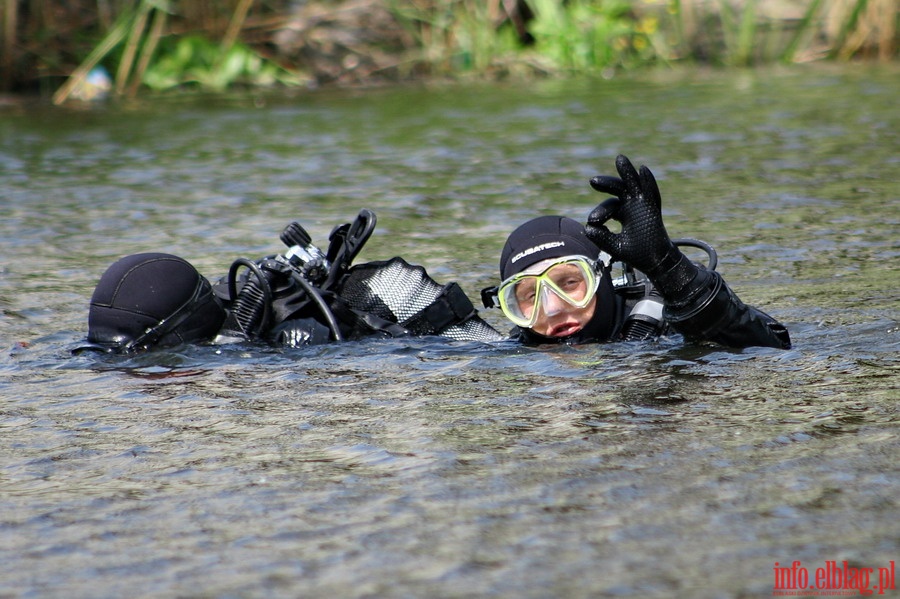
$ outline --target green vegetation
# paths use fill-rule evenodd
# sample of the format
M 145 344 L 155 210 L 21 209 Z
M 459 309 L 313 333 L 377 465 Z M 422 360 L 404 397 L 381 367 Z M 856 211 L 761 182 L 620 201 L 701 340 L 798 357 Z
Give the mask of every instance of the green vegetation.
M 216 92 L 235 86 L 358 84 L 423 77 L 459 77 L 496 78 L 599 73 L 608 76 L 619 70 L 682 63 L 740 66 L 820 60 L 896 59 L 899 0 L 499 0 L 322 0 L 311 2 L 245 0 L 0 0 L 0 83 L 5 91 L 52 93 L 55 103 L 107 94 L 132 97 L 141 89 L 197 88 Z
M 142 82 L 151 89 L 164 90 L 191 84 L 214 91 L 221 91 L 236 84 L 243 84 L 255 86 L 288 85 L 297 85 L 303 82 L 303 77 L 264 59 L 244 44 L 236 43 L 225 50 L 203 37 L 194 35 L 179 38 L 160 50 L 160 56 L 143 75 Z

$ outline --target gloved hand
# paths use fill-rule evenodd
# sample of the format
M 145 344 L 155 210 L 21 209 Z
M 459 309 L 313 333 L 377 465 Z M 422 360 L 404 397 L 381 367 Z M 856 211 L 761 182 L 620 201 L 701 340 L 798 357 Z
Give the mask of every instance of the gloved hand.
M 646 166 L 641 166 L 639 174 L 626 156 L 620 154 L 616 160 L 616 168 L 621 178 L 602 176 L 593 177 L 589 182 L 595 190 L 618 196 L 607 200 L 595 208 L 589 216 L 585 227 L 588 238 L 616 259 L 629 264 L 646 275 L 667 302 L 686 300 L 691 290 L 685 287 L 700 274 L 700 268 L 689 260 L 671 241 L 662 220 L 660 192 L 653 174 Z M 621 232 L 617 234 L 610 231 L 604 223 L 611 218 L 621 223 Z
M 761 346 L 791 348 L 791 342 L 787 330 L 770 316 L 742 303 L 730 289 L 719 274 L 691 262 L 669 238 L 662 220 L 660 192 L 651 171 L 642 165 L 639 175 L 626 156 L 619 155 L 615 161 L 620 178 L 603 176 L 593 177 L 590 182 L 594 189 L 617 196 L 603 202 L 592 211 L 585 227 L 587 235 L 595 244 L 618 260 L 625 262 L 644 273 L 665 300 L 663 315 L 668 323 L 688 337 L 713 341 L 732 347 Z M 621 223 L 621 233 L 614 234 L 604 225 L 611 218 Z
M 639 174 L 626 156 L 620 154 L 616 160 L 616 167 L 621 178 L 606 176 L 594 176 L 589 182 L 595 190 L 618 196 L 602 203 L 589 215 L 586 228 L 588 237 L 602 249 L 617 259 L 627 263 L 649 276 L 657 271 L 659 267 L 673 251 L 678 252 L 667 233 L 661 216 L 661 196 L 655 179 L 648 167 L 642 166 Z M 611 218 L 621 223 L 621 232 L 617 234 L 611 232 L 604 223 Z

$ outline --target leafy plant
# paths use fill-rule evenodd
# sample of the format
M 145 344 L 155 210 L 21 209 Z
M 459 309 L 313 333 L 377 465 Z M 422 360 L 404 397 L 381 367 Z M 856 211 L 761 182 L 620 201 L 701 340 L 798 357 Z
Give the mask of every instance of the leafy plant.
M 631 11 L 630 3 L 620 0 L 573 0 L 564 5 L 557 0 L 527 0 L 535 15 L 535 19 L 530 29 L 536 40 L 536 50 L 551 60 L 562 69 L 579 71 L 605 68 L 650 59 L 640 51 L 649 46 L 645 34 L 638 30 L 638 22 Z
M 245 45 L 236 42 L 223 52 L 222 47 L 201 36 L 194 35 L 179 38 L 160 48 L 158 56 L 144 73 L 143 83 L 154 90 L 164 90 L 183 85 L 193 85 L 207 90 L 222 91 L 235 84 L 243 84 L 255 86 L 270 86 L 275 84 L 296 85 L 302 83 L 302 78 L 261 57 Z

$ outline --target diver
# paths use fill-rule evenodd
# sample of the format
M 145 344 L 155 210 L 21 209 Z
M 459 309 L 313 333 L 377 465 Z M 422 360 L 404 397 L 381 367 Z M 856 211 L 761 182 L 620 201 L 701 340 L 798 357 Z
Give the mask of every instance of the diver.
M 326 252 L 319 249 L 299 222 L 290 223 L 280 235 L 286 251 L 256 260 L 237 258 L 226 275 L 213 285 L 191 264 L 180 257 L 163 253 L 141 253 L 120 258 L 103 273 L 90 299 L 87 342 L 73 349 L 74 354 L 89 351 L 127 354 L 191 343 L 219 344 L 248 342 L 280 347 L 296 347 L 372 337 L 436 336 L 459 341 L 497 341 L 504 337 L 479 317 L 476 308 L 457 283 L 438 285 L 421 266 L 412 265 L 401 258 L 357 264 L 351 264 L 375 228 L 375 213 L 363 209 L 354 221 L 333 228 Z
M 652 172 L 643 165 L 638 173 L 628 158 L 620 154 L 615 162 L 619 177 L 597 176 L 589 182 L 595 190 L 615 196 L 600 203 L 588 216 L 586 226 L 566 217 L 544 216 L 528 221 L 511 233 L 500 256 L 500 285 L 482 290 L 482 302 L 488 308 L 499 306 L 506 317 L 515 325 L 512 336 L 527 344 L 600 342 L 651 339 L 665 334 L 671 328 L 689 340 L 712 342 L 734 348 L 761 346 L 787 349 L 792 346 L 787 328 L 755 307 L 744 305 L 716 271 L 716 252 L 701 240 L 670 239 L 662 220 L 660 191 Z M 688 245 L 706 251 L 710 263 L 706 266 L 693 262 L 679 249 Z M 610 219 L 620 222 L 620 233 L 614 233 L 605 225 Z M 613 276 L 614 267 L 621 270 L 621 276 Z

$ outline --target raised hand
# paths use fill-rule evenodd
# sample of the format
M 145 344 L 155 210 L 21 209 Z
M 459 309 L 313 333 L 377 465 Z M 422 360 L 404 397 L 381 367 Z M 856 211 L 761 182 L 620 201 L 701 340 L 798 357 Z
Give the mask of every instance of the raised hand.
M 591 179 L 590 184 L 595 190 L 616 196 L 599 204 L 589 216 L 585 228 L 588 237 L 601 249 L 644 273 L 664 299 L 663 316 L 674 329 L 692 338 L 715 341 L 727 346 L 740 347 L 756 345 L 788 349 L 792 345 L 787 329 L 765 313 L 743 304 L 718 273 L 695 264 L 682 253 L 669 237 L 662 220 L 660 193 L 653 174 L 643 165 L 638 173 L 626 156 L 619 155 L 615 161 L 619 177 L 598 176 Z M 612 219 L 622 224 L 620 233 L 610 232 L 605 223 Z
M 660 191 L 652 172 L 645 166 L 641 166 L 639 174 L 626 156 L 620 154 L 616 160 L 616 168 L 621 178 L 606 176 L 594 176 L 589 182 L 595 190 L 617 196 L 601 203 L 589 215 L 586 226 L 587 235 L 597 245 L 616 259 L 627 263 L 651 277 L 664 268 L 677 262 L 680 252 L 670 240 L 662 219 Z M 612 233 L 605 224 L 610 218 L 621 223 L 621 233 Z

